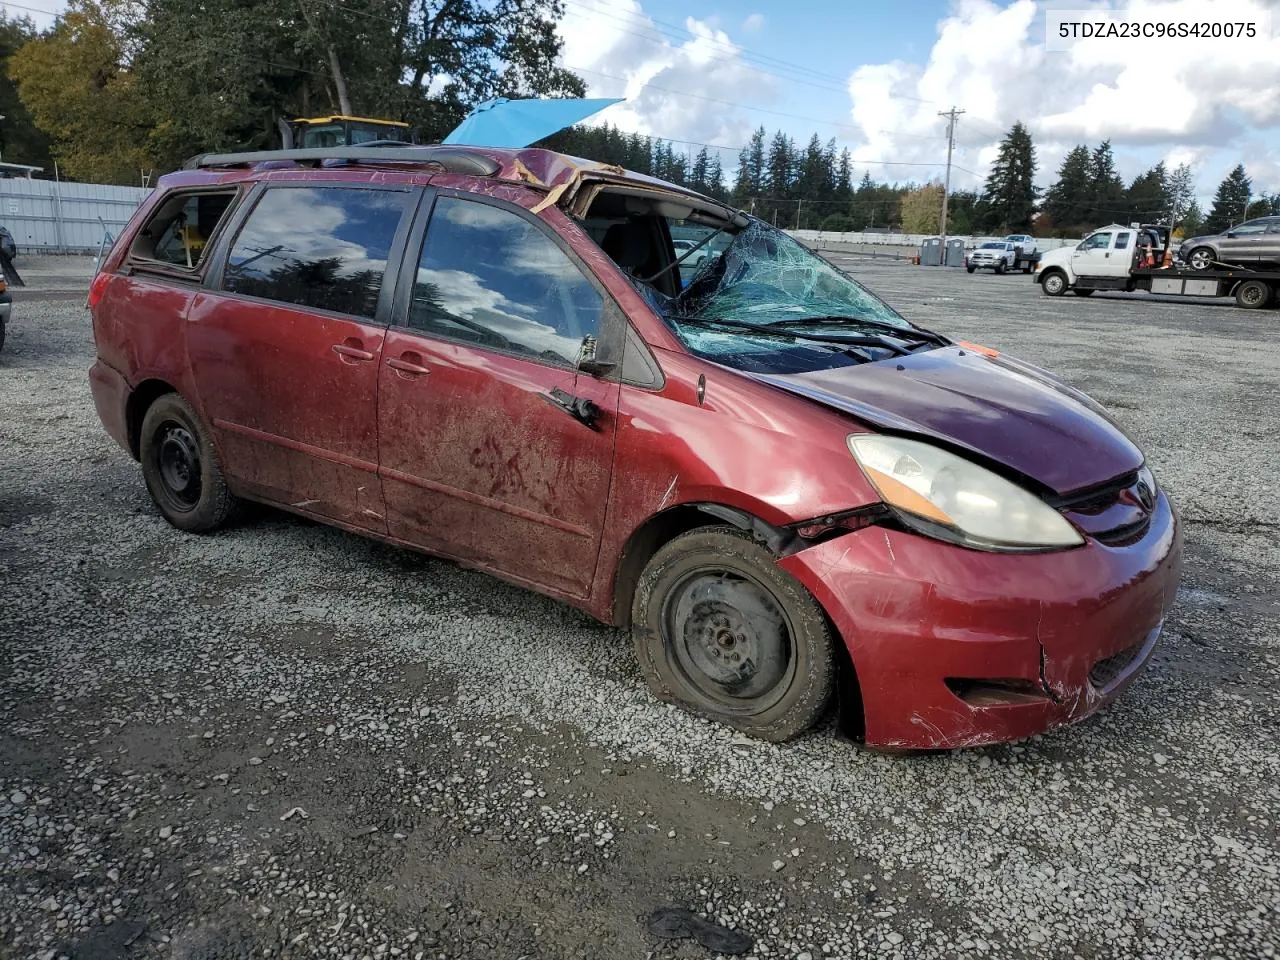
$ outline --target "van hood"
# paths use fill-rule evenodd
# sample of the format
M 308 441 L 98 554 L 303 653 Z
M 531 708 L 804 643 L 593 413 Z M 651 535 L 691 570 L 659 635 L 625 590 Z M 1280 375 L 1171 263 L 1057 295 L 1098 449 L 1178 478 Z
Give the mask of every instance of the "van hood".
M 1096 402 L 1037 367 L 989 351 L 982 353 L 956 345 L 875 362 L 801 374 L 747 374 L 765 383 L 847 413 L 875 428 L 946 442 L 1022 475 L 1061 495 L 1102 484 L 1139 469 L 1144 456 Z

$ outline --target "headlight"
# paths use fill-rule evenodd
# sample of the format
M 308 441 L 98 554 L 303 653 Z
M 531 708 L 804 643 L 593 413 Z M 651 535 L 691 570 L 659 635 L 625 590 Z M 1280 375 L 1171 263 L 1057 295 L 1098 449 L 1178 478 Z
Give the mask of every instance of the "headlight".
M 1025 550 L 1072 547 L 1084 542 L 1079 532 L 1059 513 L 1023 489 L 984 468 L 927 443 L 874 434 L 856 434 L 848 437 L 849 449 L 886 504 L 893 508 L 904 523 L 927 535 L 981 549 Z

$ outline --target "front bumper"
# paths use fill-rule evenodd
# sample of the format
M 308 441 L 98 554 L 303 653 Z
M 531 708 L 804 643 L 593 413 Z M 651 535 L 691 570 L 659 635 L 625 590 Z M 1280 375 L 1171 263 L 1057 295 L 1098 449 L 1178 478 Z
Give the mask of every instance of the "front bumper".
M 871 526 L 796 553 L 779 562 L 821 602 L 845 641 L 857 674 L 864 714 L 866 743 L 878 747 L 924 749 L 982 745 L 1024 738 L 1085 718 L 1114 700 L 1142 670 L 1156 645 L 1164 618 L 1174 602 L 1181 565 L 1181 543 L 1177 517 L 1161 492 L 1146 530 L 1138 541 L 1112 547 L 1091 539 L 1078 549 L 1039 554 L 1000 554 L 971 551 L 903 531 Z

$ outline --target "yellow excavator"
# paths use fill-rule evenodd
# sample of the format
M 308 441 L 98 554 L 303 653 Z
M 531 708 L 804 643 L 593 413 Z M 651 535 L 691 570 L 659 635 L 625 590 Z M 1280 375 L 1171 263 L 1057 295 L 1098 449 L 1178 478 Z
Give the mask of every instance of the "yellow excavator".
M 323 148 L 362 145 L 372 143 L 395 144 L 413 144 L 418 142 L 416 131 L 407 122 L 340 115 L 278 120 L 283 149 Z

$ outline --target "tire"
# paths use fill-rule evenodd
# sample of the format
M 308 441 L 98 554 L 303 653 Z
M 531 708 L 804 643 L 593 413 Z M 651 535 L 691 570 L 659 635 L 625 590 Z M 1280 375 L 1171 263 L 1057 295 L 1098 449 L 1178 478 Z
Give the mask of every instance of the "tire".
M 1001 275 L 1005 273 L 1005 265 L 1003 261 L 996 262 L 994 269 L 994 274 Z
M 6 324 L 4 320 L 0 320 L 0 351 L 2 351 L 4 346 L 5 338 L 5 330 Z
M 971 274 L 975 273 L 976 269 L 976 267 L 970 266 L 966 268 L 967 272 Z
M 1090 297 L 1096 291 L 1093 289 L 1083 289 L 1077 288 L 1072 291 L 1077 297 Z
M 141 427 L 140 450 L 143 475 L 148 489 L 160 512 L 173 526 L 189 532 L 200 533 L 210 532 L 224 526 L 235 512 L 238 502 L 229 490 L 208 431 L 190 405 L 175 392 L 158 397 L 147 410 Z
M 1217 258 L 1215 252 L 1209 247 L 1197 247 L 1189 253 L 1186 261 L 1188 266 L 1194 270 L 1205 270 L 1210 269 Z
M 1247 280 L 1237 285 L 1234 296 L 1236 304 L 1241 308 L 1250 309 L 1258 309 L 1265 308 L 1272 299 L 1272 288 L 1265 280 Z
M 1053 269 L 1042 274 L 1040 282 L 1044 293 L 1049 296 L 1062 296 L 1068 288 L 1066 275 L 1060 270 Z
M 822 609 L 804 587 L 776 564 L 777 557 L 746 533 L 733 527 L 701 527 L 673 539 L 655 553 L 640 576 L 632 604 L 632 632 L 635 651 L 643 676 L 655 697 L 725 724 L 758 739 L 779 743 L 803 733 L 823 716 L 832 700 L 836 671 L 832 634 Z

